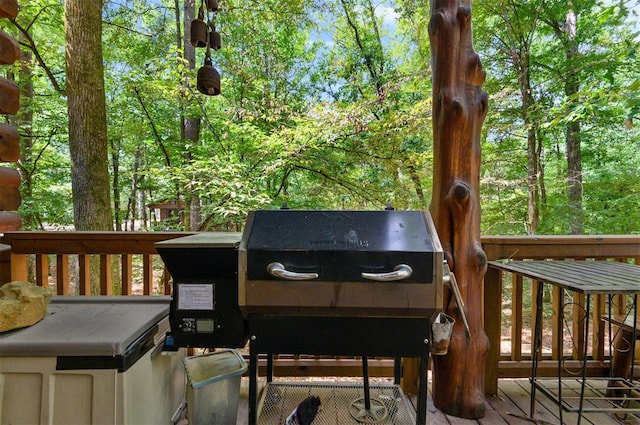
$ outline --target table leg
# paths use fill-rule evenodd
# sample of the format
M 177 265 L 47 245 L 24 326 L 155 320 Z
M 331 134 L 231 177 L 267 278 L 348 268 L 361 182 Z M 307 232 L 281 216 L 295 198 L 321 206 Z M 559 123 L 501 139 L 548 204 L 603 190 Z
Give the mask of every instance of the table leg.
M 558 399 L 559 413 L 559 420 L 560 424 L 563 424 L 562 384 L 562 363 L 564 359 L 563 341 L 564 333 L 564 297 L 565 293 L 563 288 L 559 288 L 557 301 L 558 305 L 556 340 L 556 344 L 558 348 L 557 361 Z
M 637 293 L 633 295 L 633 329 L 631 341 L 631 362 L 629 374 L 629 382 L 633 381 L 634 377 L 634 361 L 636 345 L 637 340 L 638 336 L 637 334 L 638 324 L 637 322 L 638 318 L 637 313 L 638 299 L 638 295 Z
M 579 408 L 577 421 L 577 425 L 580 425 L 582 417 L 583 408 L 584 402 L 584 396 L 586 383 L 587 373 L 587 367 L 588 345 L 587 343 L 589 330 L 590 313 L 591 295 L 587 294 L 586 297 L 585 323 L 584 332 L 585 332 L 584 339 L 584 350 L 582 362 L 583 362 L 582 373 L 582 378 L 580 396 Z
M 536 393 L 536 382 L 538 363 L 541 347 L 541 330 L 543 310 L 542 306 L 543 300 L 543 282 L 539 282 L 536 294 L 536 304 L 535 319 L 534 332 L 532 336 L 532 364 L 531 381 L 530 417 L 535 418 L 535 407 L 536 401 L 535 397 Z

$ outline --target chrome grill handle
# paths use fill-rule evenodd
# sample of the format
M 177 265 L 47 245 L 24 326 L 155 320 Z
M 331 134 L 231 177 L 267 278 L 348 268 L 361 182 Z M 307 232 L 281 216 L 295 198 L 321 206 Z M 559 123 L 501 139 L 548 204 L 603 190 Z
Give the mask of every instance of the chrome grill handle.
M 413 269 L 408 265 L 404 264 L 400 264 L 395 267 L 393 272 L 379 273 L 361 273 L 361 278 L 377 281 L 386 282 L 403 280 L 408 278 L 412 275 Z
M 267 267 L 267 272 L 271 275 L 280 278 L 288 280 L 309 280 L 316 279 L 319 277 L 318 273 L 300 273 L 287 270 L 283 264 L 278 262 L 271 262 Z

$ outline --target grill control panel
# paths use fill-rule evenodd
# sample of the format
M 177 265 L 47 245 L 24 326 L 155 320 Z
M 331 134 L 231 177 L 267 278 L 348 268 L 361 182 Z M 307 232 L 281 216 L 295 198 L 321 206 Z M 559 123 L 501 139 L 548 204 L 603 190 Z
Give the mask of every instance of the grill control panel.
M 213 334 L 217 326 L 217 320 L 208 318 L 184 317 L 178 321 L 178 327 L 183 334 Z

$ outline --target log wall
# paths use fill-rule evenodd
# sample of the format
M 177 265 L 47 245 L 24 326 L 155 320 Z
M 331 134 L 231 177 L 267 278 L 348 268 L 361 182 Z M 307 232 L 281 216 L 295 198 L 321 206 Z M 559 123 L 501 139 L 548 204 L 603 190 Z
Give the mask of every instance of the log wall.
M 8 231 L 20 230 L 22 223 L 17 211 L 21 203 L 20 188 L 20 175 L 11 164 L 17 162 L 20 156 L 19 147 L 19 134 L 17 129 L 10 125 L 2 123 L 0 127 L 0 233 Z M 16 114 L 19 108 L 19 86 L 14 82 L 0 76 L 0 115 L 11 115 Z M 7 33 L 0 31 L 0 65 L 10 65 L 20 59 L 20 49 L 18 43 Z M 16 0 L 0 0 L 0 18 L 14 19 L 18 13 L 18 5 Z

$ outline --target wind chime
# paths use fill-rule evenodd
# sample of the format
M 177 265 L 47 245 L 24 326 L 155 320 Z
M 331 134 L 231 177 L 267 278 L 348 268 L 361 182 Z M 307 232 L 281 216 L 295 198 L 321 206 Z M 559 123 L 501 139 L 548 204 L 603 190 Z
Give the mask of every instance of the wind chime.
M 211 50 L 219 50 L 221 47 L 221 38 L 220 33 L 216 31 L 215 23 L 218 10 L 218 0 L 202 0 L 198 13 L 198 17 L 191 22 L 190 33 L 190 40 L 192 45 L 197 48 L 206 47 L 203 66 L 197 71 L 197 88 L 201 93 L 212 96 L 220 94 L 220 73 L 212 66 Z M 207 15 L 205 20 L 205 10 Z

